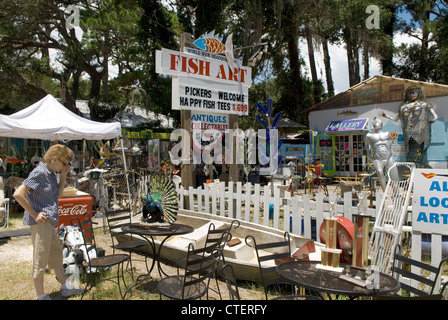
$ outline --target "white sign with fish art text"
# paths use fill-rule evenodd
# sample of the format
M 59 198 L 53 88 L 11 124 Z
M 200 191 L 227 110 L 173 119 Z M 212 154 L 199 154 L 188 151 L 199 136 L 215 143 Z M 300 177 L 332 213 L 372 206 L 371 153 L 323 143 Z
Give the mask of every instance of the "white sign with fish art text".
M 184 76 L 231 84 L 237 86 L 250 87 L 252 83 L 251 68 L 242 66 L 241 67 L 233 66 L 231 67 L 227 62 L 213 59 L 209 57 L 183 53 L 163 48 L 161 51 L 157 50 L 156 53 L 156 72 L 173 76 Z

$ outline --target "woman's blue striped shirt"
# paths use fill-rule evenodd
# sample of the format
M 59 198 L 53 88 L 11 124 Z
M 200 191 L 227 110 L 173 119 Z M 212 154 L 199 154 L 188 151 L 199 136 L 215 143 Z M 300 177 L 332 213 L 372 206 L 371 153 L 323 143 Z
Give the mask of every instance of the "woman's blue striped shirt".
M 39 164 L 22 183 L 30 188 L 30 189 L 26 196 L 30 204 L 35 211 L 36 212 L 45 212 L 51 223 L 54 227 L 58 225 L 58 184 L 56 174 L 46 165 L 41 161 Z M 37 223 L 35 221 L 26 210 L 25 212 L 23 220 L 24 225 L 33 225 Z

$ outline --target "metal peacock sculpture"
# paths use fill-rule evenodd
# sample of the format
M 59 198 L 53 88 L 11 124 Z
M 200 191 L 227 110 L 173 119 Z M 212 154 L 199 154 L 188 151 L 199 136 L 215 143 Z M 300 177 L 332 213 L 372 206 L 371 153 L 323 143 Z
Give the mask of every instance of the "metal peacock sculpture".
M 144 205 L 142 210 L 143 218 L 148 220 L 148 222 L 162 222 L 175 223 L 178 209 L 178 203 L 177 194 L 174 183 L 172 180 L 164 175 L 156 174 L 147 185 L 147 190 L 146 199 L 143 200 Z

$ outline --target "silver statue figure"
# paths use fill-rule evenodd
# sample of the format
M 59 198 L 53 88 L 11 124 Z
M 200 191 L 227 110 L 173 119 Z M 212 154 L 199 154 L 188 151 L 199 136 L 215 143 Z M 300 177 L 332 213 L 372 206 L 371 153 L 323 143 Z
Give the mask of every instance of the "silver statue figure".
M 404 142 L 405 142 L 406 158 L 406 162 L 414 162 L 418 167 L 422 166 L 422 162 L 430 143 L 431 137 L 431 124 L 437 120 L 438 116 L 434 110 L 432 104 L 426 100 L 423 91 L 421 87 L 414 85 L 406 89 L 404 102 L 400 107 L 398 114 L 395 117 L 391 117 L 382 112 L 381 115 L 394 121 L 395 122 L 401 120 Z
M 396 166 L 393 167 L 395 161 L 391 151 L 392 141 L 390 133 L 382 130 L 383 125 L 381 120 L 379 118 L 375 118 L 372 122 L 373 132 L 366 135 L 366 143 L 368 154 L 371 158 L 379 179 L 382 190 L 385 191 L 388 171 L 391 179 L 395 180 L 399 179 L 398 171 Z

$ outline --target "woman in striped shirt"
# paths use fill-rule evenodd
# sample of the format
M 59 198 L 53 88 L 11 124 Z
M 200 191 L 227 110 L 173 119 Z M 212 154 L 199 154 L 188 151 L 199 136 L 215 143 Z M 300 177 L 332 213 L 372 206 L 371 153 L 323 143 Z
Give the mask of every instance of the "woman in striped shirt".
M 70 164 L 73 157 L 73 152 L 67 147 L 63 145 L 57 144 L 50 147 L 44 156 L 45 157 L 23 182 L 21 186 L 14 192 L 14 197 L 21 206 L 25 209 L 24 218 L 24 224 L 30 226 L 33 249 L 33 280 L 38 299 L 50 299 L 44 292 L 44 276 L 47 265 L 54 270 L 57 278 L 62 284 L 62 296 L 67 297 L 82 292 L 80 289 L 75 289 L 72 285 L 67 282 L 62 262 L 62 246 L 59 241 L 57 233 L 58 219 L 58 198 L 62 195 L 66 182 L 67 173 L 71 171 Z M 56 172 L 60 173 L 59 184 L 57 180 Z

